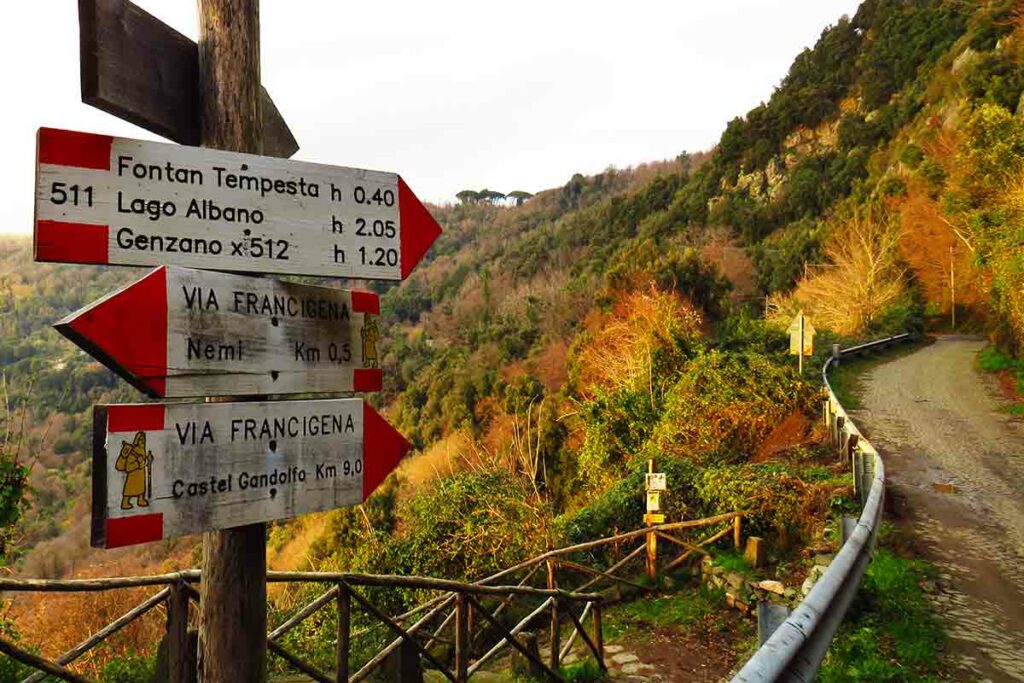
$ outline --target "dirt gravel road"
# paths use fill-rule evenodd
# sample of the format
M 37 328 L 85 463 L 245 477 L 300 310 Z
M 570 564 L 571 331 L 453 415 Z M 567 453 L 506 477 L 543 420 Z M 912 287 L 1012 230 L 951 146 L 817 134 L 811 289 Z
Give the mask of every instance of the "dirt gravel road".
M 975 369 L 975 355 L 986 343 L 978 338 L 944 337 L 916 352 L 876 367 L 865 375 L 860 393 L 861 408 L 853 412 L 853 418 L 884 457 L 890 482 L 887 495 L 891 511 L 911 524 L 921 539 L 923 555 L 939 567 L 940 579 L 931 596 L 948 629 L 953 680 L 1024 681 L 1024 422 L 1008 414 L 993 379 Z M 954 484 L 955 493 L 937 492 L 934 484 Z

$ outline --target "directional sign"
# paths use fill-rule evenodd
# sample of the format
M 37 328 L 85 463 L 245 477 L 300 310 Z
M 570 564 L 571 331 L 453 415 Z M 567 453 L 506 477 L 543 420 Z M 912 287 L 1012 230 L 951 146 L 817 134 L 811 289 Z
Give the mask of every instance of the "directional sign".
M 377 293 L 332 289 L 259 278 L 165 266 L 57 322 L 56 329 L 145 393 L 157 397 L 310 393 L 330 391 L 378 391 L 382 378 L 377 347 L 379 302 Z
M 406 278 L 442 230 L 398 174 L 330 166 L 214 150 L 44 128 L 38 133 L 35 211 L 35 256 L 38 261 L 132 265 L 175 265 L 217 270 L 394 280 Z
M 813 338 L 816 333 L 815 329 L 808 318 L 800 311 L 791 322 L 787 330 L 790 335 L 790 355 L 801 355 L 801 347 L 804 356 L 809 356 L 813 355 Z
M 199 145 L 200 135 L 198 45 L 128 0 L 79 0 L 81 91 L 84 102 L 182 144 Z M 264 155 L 287 158 L 297 152 L 298 144 L 265 89 L 261 89 L 261 101 Z
M 403 437 L 360 398 L 327 400 L 225 403 L 111 405 L 94 408 L 94 430 L 92 546 L 110 548 L 289 517 L 301 514 L 359 504 L 385 479 L 411 447 Z

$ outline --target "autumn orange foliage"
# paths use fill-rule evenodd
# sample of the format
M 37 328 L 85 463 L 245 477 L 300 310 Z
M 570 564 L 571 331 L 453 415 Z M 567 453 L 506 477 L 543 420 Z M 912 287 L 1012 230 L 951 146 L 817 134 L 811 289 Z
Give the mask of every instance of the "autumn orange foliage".
M 646 291 L 627 292 L 620 296 L 609 313 L 589 322 L 595 328 L 579 349 L 576 361 L 580 388 L 585 396 L 591 387 L 599 387 L 611 390 L 648 384 L 651 380 L 652 354 L 657 348 L 673 344 L 675 338 L 699 336 L 706 322 L 700 312 L 674 292 L 661 291 L 653 286 Z

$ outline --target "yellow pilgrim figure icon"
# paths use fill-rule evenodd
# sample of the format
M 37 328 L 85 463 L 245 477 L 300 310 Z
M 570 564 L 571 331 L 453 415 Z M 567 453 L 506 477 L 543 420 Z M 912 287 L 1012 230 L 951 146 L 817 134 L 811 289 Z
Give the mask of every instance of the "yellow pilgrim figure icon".
M 366 316 L 361 332 L 362 342 L 363 368 L 379 368 L 376 342 L 380 339 L 375 317 Z
M 142 431 L 138 431 L 132 444 L 123 440 L 120 453 L 115 464 L 115 469 L 126 474 L 122 492 L 121 509 L 128 510 L 133 509 L 132 498 L 139 507 L 149 507 L 149 502 L 148 498 L 151 493 L 151 466 L 154 459 L 152 453 L 146 451 L 146 434 Z

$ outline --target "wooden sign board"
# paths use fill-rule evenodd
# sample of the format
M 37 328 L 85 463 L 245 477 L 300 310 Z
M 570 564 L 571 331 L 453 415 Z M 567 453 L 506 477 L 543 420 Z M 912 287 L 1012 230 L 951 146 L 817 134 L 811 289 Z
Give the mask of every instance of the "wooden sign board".
M 262 278 L 162 266 L 135 282 L 66 317 L 54 326 L 63 334 L 148 395 L 158 397 L 226 396 L 381 390 L 382 377 L 377 349 L 379 300 L 376 293 L 325 288 Z
M 181 144 L 196 146 L 200 144 L 198 47 L 194 42 L 127 0 L 79 0 L 81 91 L 84 102 Z M 283 158 L 291 157 L 298 149 L 298 144 L 267 92 L 262 89 L 263 154 Z
M 800 311 L 790 324 L 787 330 L 790 336 L 790 355 L 801 355 L 801 337 L 803 341 L 802 351 L 804 356 L 809 356 L 813 355 L 813 339 L 816 333 L 815 329 L 808 318 Z
M 92 546 L 111 548 L 290 517 L 295 515 L 360 504 L 388 476 L 411 445 L 361 398 L 302 401 L 179 404 L 144 404 L 97 406 L 94 410 L 94 426 Z
M 406 278 L 442 230 L 397 174 L 277 159 L 238 153 L 44 128 L 38 134 L 35 210 L 35 256 L 37 261 L 131 265 L 174 265 L 224 271 L 398 280 Z
M 662 472 L 660 473 L 647 473 L 645 476 L 645 487 L 647 491 L 663 491 L 667 490 L 667 477 L 666 473 Z

